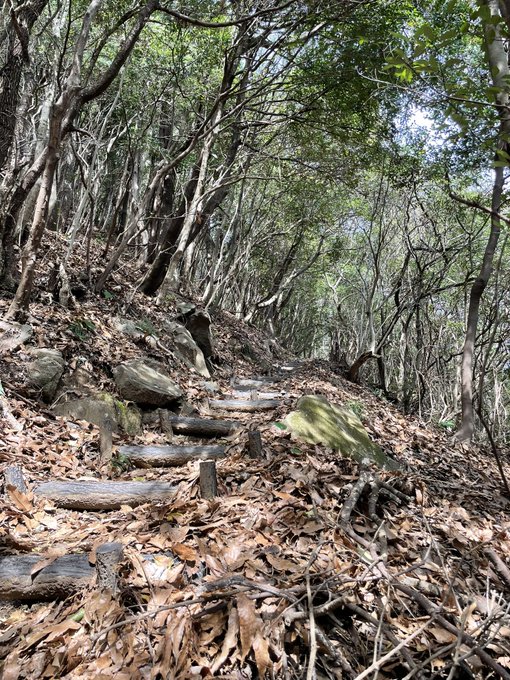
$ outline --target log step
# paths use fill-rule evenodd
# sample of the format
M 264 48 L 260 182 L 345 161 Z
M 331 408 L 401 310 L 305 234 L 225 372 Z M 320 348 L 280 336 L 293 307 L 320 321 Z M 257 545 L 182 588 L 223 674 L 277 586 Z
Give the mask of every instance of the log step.
M 89 563 L 88 554 L 73 554 L 60 557 L 33 576 L 32 571 L 37 563 L 45 559 L 45 555 L 29 555 L 0 557 L 0 600 L 6 601 L 22 601 L 51 600 L 70 595 L 90 583 L 96 572 L 95 568 Z
M 164 501 L 169 499 L 175 491 L 175 486 L 171 484 L 162 482 L 146 482 L 78 480 L 71 481 L 56 481 L 44 483 L 35 488 L 34 493 L 53 502 L 59 507 L 78 510 L 112 510 L 119 509 L 122 505 L 135 506 L 152 501 Z
M 279 369 L 280 371 L 291 372 L 297 369 L 301 366 L 303 362 L 298 360 L 294 361 L 290 361 L 283 365 L 281 365 Z
M 236 378 L 232 379 L 231 383 L 233 387 L 246 387 L 249 389 L 255 389 L 279 382 L 281 378 L 277 376 L 260 376 L 255 378 Z
M 231 395 L 236 398 L 245 399 L 265 399 L 263 400 L 272 399 L 276 399 L 281 396 L 283 396 L 281 392 L 265 392 L 257 390 L 253 390 L 246 388 L 232 388 Z
M 214 409 L 220 409 L 230 411 L 235 411 L 254 412 L 262 410 L 267 410 L 274 409 L 280 406 L 280 401 L 276 400 L 264 399 L 249 400 L 237 399 L 235 400 L 210 400 L 209 403 L 210 407 Z
M 240 425 L 233 421 L 228 421 L 216 419 L 206 419 L 186 417 L 171 416 L 169 420 L 174 433 L 199 437 L 225 437 L 230 435 Z
M 0 601 L 35 601 L 52 600 L 66 597 L 91 584 L 96 574 L 101 582 L 101 572 L 105 570 L 98 566 L 105 556 L 109 557 L 109 568 L 114 573 L 116 566 L 122 558 L 122 545 L 118 543 L 104 543 L 96 549 L 96 567 L 89 562 L 89 555 L 85 553 L 64 555 L 55 559 L 38 571 L 36 565 L 49 561 L 46 555 L 36 554 L 17 556 L 0 556 Z M 103 588 L 104 584 L 98 583 L 99 587 Z
M 190 461 L 199 460 L 217 459 L 226 456 L 226 451 L 225 446 L 133 446 L 126 445 L 119 448 L 119 453 L 129 459 L 132 464 L 138 467 L 167 467 L 183 465 Z

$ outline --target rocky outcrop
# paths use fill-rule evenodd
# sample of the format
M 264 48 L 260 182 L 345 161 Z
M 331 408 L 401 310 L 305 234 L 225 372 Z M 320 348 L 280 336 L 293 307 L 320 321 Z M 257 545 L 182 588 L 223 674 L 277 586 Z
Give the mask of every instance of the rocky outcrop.
M 117 366 L 113 371 L 114 380 L 122 397 L 133 402 L 142 407 L 159 407 L 164 408 L 175 404 L 182 398 L 182 392 L 180 388 L 166 373 L 164 367 L 148 359 L 135 359 Z
M 170 334 L 172 345 L 172 349 L 177 352 L 186 364 L 194 369 L 205 378 L 209 378 L 210 374 L 206 364 L 203 352 L 193 338 L 190 332 L 182 325 L 176 322 L 165 322 L 165 330 Z
M 359 462 L 366 460 L 382 468 L 392 470 L 399 469 L 398 463 L 386 455 L 378 445 L 371 441 L 367 431 L 358 417 L 350 408 L 337 406 L 329 403 L 326 397 L 306 395 L 297 402 L 297 410 L 289 414 L 284 422 L 293 434 L 299 439 L 306 442 L 316 444 L 322 444 L 337 451 L 342 455 L 353 459 Z
M 27 368 L 27 372 L 30 384 L 41 390 L 42 397 L 44 401 L 48 402 L 52 401 L 56 393 L 58 385 L 64 371 L 65 364 L 61 351 L 48 348 L 40 348 L 30 351 L 33 359 Z

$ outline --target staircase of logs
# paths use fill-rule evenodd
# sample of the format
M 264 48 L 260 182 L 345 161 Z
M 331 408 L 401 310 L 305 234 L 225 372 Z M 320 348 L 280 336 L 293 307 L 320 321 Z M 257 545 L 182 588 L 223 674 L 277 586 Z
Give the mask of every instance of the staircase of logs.
M 292 362 L 281 367 L 274 375 L 232 379 L 230 393 L 225 398 L 209 400 L 209 407 L 217 416 L 213 418 L 194 418 L 170 416 L 167 423 L 175 434 L 208 440 L 208 444 L 147 446 L 126 445 L 119 447 L 119 455 L 133 467 L 148 468 L 160 468 L 180 466 L 192 461 L 198 461 L 200 470 L 200 491 L 203 498 L 216 497 L 216 461 L 226 456 L 226 447 L 209 442 L 230 435 L 241 427 L 240 423 L 223 417 L 225 413 L 256 412 L 273 410 L 280 406 L 283 393 L 279 388 L 285 379 L 300 363 Z M 112 542 L 101 545 L 95 552 L 95 565 L 91 564 L 88 553 L 69 554 L 53 559 L 42 554 L 0 556 L 0 601 L 36 601 L 62 598 L 96 582 L 96 587 L 103 591 L 116 592 L 116 568 L 122 557 L 122 543 Z M 33 487 L 33 493 L 37 497 L 48 500 L 58 507 L 89 512 L 117 510 L 124 505 L 132 507 L 149 502 L 165 501 L 175 490 L 174 485 L 164 482 L 88 480 L 48 481 Z M 11 488 L 26 494 L 27 488 L 22 469 L 11 465 L 4 470 L 4 494 Z M 259 431 L 246 428 L 248 453 L 251 458 L 262 457 L 262 441 Z

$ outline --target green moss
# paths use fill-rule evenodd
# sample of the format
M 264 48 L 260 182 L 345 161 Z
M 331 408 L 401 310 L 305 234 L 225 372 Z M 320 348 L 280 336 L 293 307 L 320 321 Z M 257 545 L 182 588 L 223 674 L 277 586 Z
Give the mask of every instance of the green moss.
M 117 399 L 108 393 L 103 393 L 99 395 L 99 399 L 103 401 L 114 409 L 119 426 L 125 433 L 133 436 L 137 434 L 141 431 L 141 414 L 138 408 L 132 404 L 127 404 L 122 401 Z
M 342 455 L 360 462 L 366 459 L 380 467 L 387 469 L 399 469 L 398 464 L 386 455 L 378 445 L 372 442 L 366 430 L 357 415 L 349 408 L 342 408 L 331 404 L 322 396 L 303 396 L 297 404 L 297 410 L 288 415 L 285 422 L 293 434 L 299 439 L 308 443 L 321 444 L 338 451 Z

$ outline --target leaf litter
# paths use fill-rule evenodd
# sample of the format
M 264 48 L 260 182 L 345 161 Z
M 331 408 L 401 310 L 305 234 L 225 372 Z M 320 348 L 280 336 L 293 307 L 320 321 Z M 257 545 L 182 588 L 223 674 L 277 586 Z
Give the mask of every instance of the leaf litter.
M 284 392 L 280 408 L 268 413 L 229 413 L 245 427 L 227 439 L 228 456 L 218 463 L 218 497 L 208 501 L 200 499 L 197 463 L 163 470 L 131 470 L 101 465 L 97 427 L 55 417 L 25 380 L 26 349 L 21 348 L 0 358 L 2 380 L 14 422 L 3 423 L 0 433 L 0 462 L 3 468 L 14 463 L 24 468 L 29 488 L 27 494 L 5 488 L 0 507 L 1 554 L 40 554 L 33 576 L 64 553 L 87 553 L 92 565 L 96 547 L 107 541 L 120 541 L 124 547 L 119 593 L 114 597 L 90 587 L 57 602 L 1 604 L 0 655 L 2 678 L 165 678 L 305 678 L 312 662 L 316 678 L 491 678 L 510 678 L 510 537 L 509 500 L 504 495 L 495 462 L 487 449 L 454 444 L 447 434 L 399 411 L 364 388 L 346 382 L 328 362 L 304 361 L 277 386 Z M 134 341 L 122 336 L 108 320 L 128 306 L 130 318 L 148 318 L 156 329 L 169 314 L 133 292 L 128 305 L 118 290 L 114 299 L 87 299 L 72 311 L 37 301 L 33 309 L 36 345 L 61 348 L 67 359 L 84 357 L 103 390 L 113 390 L 110 366 L 145 353 L 162 360 L 185 392 L 190 409 L 207 416 L 208 393 L 201 378 L 144 339 Z M 301 394 L 322 394 L 335 403 L 357 404 L 371 437 L 405 466 L 399 473 L 366 470 L 326 448 L 295 441 L 281 423 Z M 168 501 L 108 512 L 81 512 L 61 509 L 31 493 L 35 484 L 48 479 L 112 478 L 172 481 L 176 491 Z M 232 376 L 250 377 L 271 372 L 290 356 L 226 312 L 217 312 L 214 321 L 217 349 L 215 380 L 219 395 L 228 395 Z M 124 443 L 165 443 L 165 436 L 154 426 L 137 439 L 114 434 L 114 449 Z M 264 457 L 248 458 L 246 429 L 261 431 Z M 76 319 L 90 321 L 76 333 Z M 247 359 L 244 346 L 254 348 Z

